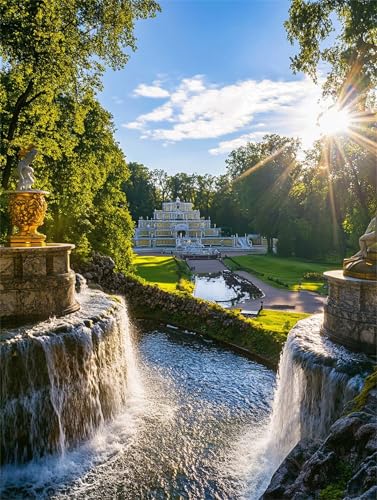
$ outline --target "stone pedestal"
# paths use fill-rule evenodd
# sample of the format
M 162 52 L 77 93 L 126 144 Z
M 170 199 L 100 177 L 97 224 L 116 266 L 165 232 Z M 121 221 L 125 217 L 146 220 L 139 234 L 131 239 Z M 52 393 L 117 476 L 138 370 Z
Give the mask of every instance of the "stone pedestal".
M 0 321 L 2 326 L 17 325 L 43 320 L 53 316 L 61 316 L 76 311 L 80 307 L 75 297 L 75 274 L 70 268 L 70 253 L 74 246 L 70 244 L 56 244 L 52 243 L 42 247 L 0 247 Z
M 370 354 L 376 354 L 377 348 L 377 281 L 355 278 L 344 276 L 342 270 L 324 272 L 324 276 L 328 279 L 329 294 L 327 302 L 324 308 L 324 320 L 322 328 L 322 332 L 332 340 L 347 347 L 352 350 L 364 352 Z

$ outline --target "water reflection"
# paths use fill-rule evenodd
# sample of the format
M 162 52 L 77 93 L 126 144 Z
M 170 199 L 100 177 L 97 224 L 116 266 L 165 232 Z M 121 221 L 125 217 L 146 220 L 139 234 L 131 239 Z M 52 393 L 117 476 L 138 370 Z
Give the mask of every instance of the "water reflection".
M 225 307 L 230 307 L 236 304 L 244 303 L 248 299 L 254 299 L 263 297 L 263 292 L 249 281 L 229 271 L 224 271 L 216 274 L 201 275 L 195 276 L 195 281 L 194 296 L 199 298 L 218 303 Z

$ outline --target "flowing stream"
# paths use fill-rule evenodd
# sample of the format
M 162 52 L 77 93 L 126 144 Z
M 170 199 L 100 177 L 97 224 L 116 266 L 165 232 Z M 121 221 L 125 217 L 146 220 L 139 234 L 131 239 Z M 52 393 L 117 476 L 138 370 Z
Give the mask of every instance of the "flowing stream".
M 143 332 L 135 342 L 124 310 L 122 319 L 123 347 L 115 372 L 106 374 L 108 381 L 112 375 L 115 392 L 124 385 L 119 376 L 126 382 L 121 399 L 124 403 L 113 419 L 99 419 L 99 427 L 80 446 L 68 446 L 65 431 L 67 415 L 62 419 L 62 389 L 52 362 L 48 367 L 51 383 L 50 398 L 59 422 L 59 452 L 21 465 L 5 465 L 1 472 L 0 496 L 2 500 L 23 498 L 80 499 L 242 499 L 257 500 L 266 488 L 274 471 L 301 437 L 323 437 L 332 421 L 341 413 L 345 403 L 353 397 L 363 382 L 359 374 L 367 363 L 367 359 L 336 346 L 319 335 L 320 317 L 308 318 L 292 330 L 281 359 L 278 386 L 274 397 L 275 373 L 267 368 L 189 332 L 164 329 Z M 92 385 L 96 385 L 101 378 L 93 374 Z M 94 403 L 94 408 L 101 408 L 101 401 Z M 52 346 L 43 348 L 49 355 Z M 88 394 L 97 395 L 92 388 Z
M 100 498 L 144 499 L 187 498 L 241 498 L 247 478 L 234 474 L 235 444 L 246 434 L 259 434 L 269 418 L 275 380 L 274 372 L 256 363 L 192 334 L 169 330 L 151 331 L 141 334 L 136 349 L 131 340 L 130 329 L 126 328 L 127 369 L 125 375 L 127 382 L 126 404 L 123 411 L 111 422 L 104 422 L 93 436 L 82 445 L 59 454 L 36 460 L 24 465 L 6 465 L 2 471 L 2 500 L 17 498 L 95 499 Z M 57 414 L 60 406 L 59 392 L 55 386 L 52 393 Z M 64 448 L 64 431 L 60 436 Z

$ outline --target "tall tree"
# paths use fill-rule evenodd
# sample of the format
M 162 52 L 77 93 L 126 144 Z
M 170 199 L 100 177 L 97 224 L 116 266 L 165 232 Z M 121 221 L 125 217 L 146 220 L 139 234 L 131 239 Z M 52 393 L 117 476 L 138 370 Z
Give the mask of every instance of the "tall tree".
M 123 190 L 127 196 L 129 210 L 134 221 L 137 221 L 141 217 L 151 216 L 158 203 L 158 199 L 157 190 L 153 182 L 152 173 L 146 166 L 135 162 L 128 163 L 128 168 L 130 172 L 130 176 L 127 181 L 123 186 Z
M 231 152 L 226 162 L 229 174 L 233 180 L 233 189 L 240 201 L 241 206 L 245 214 L 249 219 L 249 229 L 255 232 L 259 232 L 267 237 L 269 251 L 272 251 L 272 239 L 277 236 L 281 222 L 282 206 L 290 189 L 292 173 L 296 167 L 296 158 L 299 142 L 294 139 L 279 136 L 274 134 L 264 136 L 262 141 L 258 143 L 249 143 Z
M 50 192 L 48 199 L 49 206 L 45 228 L 48 238 L 53 241 L 73 241 L 76 246 L 75 258 L 86 259 L 93 250 L 100 251 L 113 257 L 119 269 L 125 270 L 130 263 L 131 258 L 130 241 L 132 236 L 133 226 L 127 207 L 127 201 L 121 187 L 129 175 L 124 156 L 114 139 L 114 129 L 110 113 L 104 110 L 94 97 L 88 96 L 82 104 L 82 129 L 74 129 L 75 114 L 71 112 L 73 106 L 78 113 L 78 105 L 67 97 L 59 99 L 61 110 L 58 125 L 62 139 L 58 145 L 63 153 L 59 162 L 48 156 L 44 156 L 35 170 L 38 185 Z M 69 138 L 70 148 L 66 147 Z
M 135 20 L 155 15 L 160 6 L 153 0 L 126 0 L 121 2 L 117 0 L 26 0 L 0 0 L 0 56 L 2 60 L 0 101 L 2 126 L 0 156 L 1 184 L 4 189 L 8 189 L 12 171 L 16 163 L 18 149 L 34 143 L 42 154 L 47 154 L 56 160 L 60 160 L 62 154 L 55 137 L 60 111 L 58 100 L 59 95 L 70 95 L 73 100 L 79 100 L 90 90 L 100 88 L 100 78 L 106 64 L 114 69 L 120 68 L 127 62 L 128 56 L 126 49 L 136 50 L 136 41 L 133 33 Z
M 316 80 L 318 76 L 318 67 L 320 62 L 325 62 L 330 67 L 324 88 L 325 92 L 338 98 L 343 96 L 344 99 L 357 100 L 361 106 L 365 106 L 365 100 L 369 92 L 377 86 L 377 74 L 376 70 L 377 60 L 377 3 L 373 0 L 292 0 L 288 20 L 285 25 L 291 43 L 298 42 L 299 48 L 298 54 L 291 59 L 291 67 L 296 72 L 301 71 L 309 75 Z M 334 32 L 335 37 L 330 46 L 326 43 Z

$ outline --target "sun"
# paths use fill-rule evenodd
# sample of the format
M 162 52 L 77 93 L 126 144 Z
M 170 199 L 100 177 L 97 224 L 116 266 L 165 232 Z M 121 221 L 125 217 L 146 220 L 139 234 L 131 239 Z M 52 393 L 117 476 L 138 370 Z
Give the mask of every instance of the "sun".
M 317 124 L 320 130 L 321 134 L 327 136 L 331 136 L 348 132 L 351 124 L 351 116 L 349 112 L 345 107 L 341 109 L 335 106 L 329 108 L 320 114 L 317 120 Z

